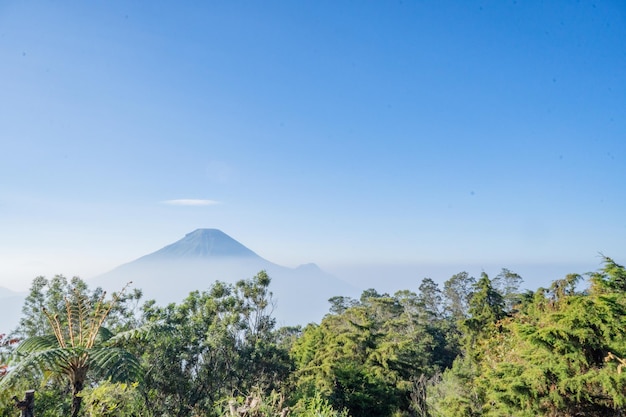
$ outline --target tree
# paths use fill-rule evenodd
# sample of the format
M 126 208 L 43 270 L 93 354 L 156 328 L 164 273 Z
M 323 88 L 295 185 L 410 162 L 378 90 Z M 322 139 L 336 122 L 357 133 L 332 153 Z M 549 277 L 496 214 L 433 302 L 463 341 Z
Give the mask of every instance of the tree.
M 429 320 L 440 320 L 442 313 L 443 299 L 441 290 L 439 288 L 436 282 L 429 278 L 424 278 L 419 287 L 419 302 L 427 316 L 429 317 Z
M 108 380 L 96 386 L 88 387 L 82 392 L 84 414 L 88 417 L 108 417 L 131 416 L 136 416 L 140 415 L 142 408 L 141 398 L 137 393 L 137 384 L 113 383 Z
M 43 309 L 57 316 L 62 326 L 66 326 L 68 322 L 68 312 L 66 306 L 66 298 L 74 299 L 84 298 L 92 305 L 96 305 L 105 293 L 102 288 L 98 287 L 92 290 L 88 286 L 80 277 L 73 277 L 68 280 L 64 275 L 57 275 L 49 279 L 43 276 L 38 276 L 33 280 L 28 295 L 25 299 L 22 309 L 22 316 L 18 327 L 15 332 L 16 336 L 23 339 L 35 336 L 42 336 L 49 333 L 49 321 Z M 139 289 L 126 290 L 113 295 L 116 301 L 106 317 L 104 326 L 108 329 L 115 332 L 130 329 L 137 326 L 137 308 L 142 295 Z
M 351 298 L 352 297 L 338 296 L 333 296 L 328 301 L 331 305 L 329 309 L 330 314 L 341 314 L 345 312 L 349 308 L 354 306 L 358 304 L 358 301 Z
M 456 321 L 464 320 L 467 317 L 469 305 L 469 301 L 475 279 L 466 272 L 461 272 L 454 275 L 444 283 L 444 292 L 443 290 L 446 313 Z
M 360 305 L 350 308 L 340 315 L 327 315 L 320 325 L 308 325 L 304 330 L 302 337 L 295 342 L 292 352 L 297 367 L 296 376 L 298 395 L 303 401 L 318 394 L 330 402 L 333 408 L 339 410 L 346 408 L 351 416 L 358 417 L 369 415 L 389 415 L 392 409 L 397 406 L 397 392 L 393 388 L 396 373 L 392 369 L 387 354 L 375 353 L 383 333 L 374 319 L 369 308 Z M 392 350 L 394 346 L 388 345 L 387 349 Z
M 507 313 L 512 312 L 515 306 L 522 300 L 522 296 L 520 293 L 520 286 L 523 281 L 522 277 L 520 275 L 505 268 L 502 268 L 501 272 L 492 280 L 492 287 L 501 294 L 504 302 L 504 308 Z
M 392 296 L 369 289 L 362 294 L 358 303 L 326 316 L 319 325 L 314 324 L 306 327 L 301 337 L 295 342 L 291 353 L 296 364 L 295 378 L 298 398 L 305 399 L 320 395 L 337 410 L 346 409 L 352 417 L 371 416 L 388 416 L 395 412 L 409 412 L 414 404 L 416 383 L 423 374 L 427 378 L 439 372 L 449 358 L 444 354 L 446 342 L 432 318 L 424 312 L 424 307 L 418 295 L 409 291 L 400 291 Z
M 494 325 L 500 320 L 505 317 L 504 300 L 501 294 L 493 287 L 487 274 L 483 272 L 480 279 L 473 285 L 473 291 L 470 298 L 468 312 L 470 317 L 466 319 L 463 323 L 467 330 L 467 337 L 470 343 L 469 350 L 479 335 L 485 335 L 492 330 Z
M 115 335 L 103 325 L 121 299 L 121 295 L 115 294 L 111 300 L 106 300 L 106 293 L 98 290 L 99 297 L 94 302 L 83 282 L 74 278 L 76 285 L 68 291 L 54 287 L 53 297 L 48 301 L 55 301 L 56 305 L 47 304 L 52 310 L 42 306 L 42 311 L 47 321 L 47 329 L 52 333 L 45 334 L 28 326 L 41 321 L 31 309 L 28 325 L 23 324 L 22 331 L 27 334 L 34 334 L 20 343 L 13 355 L 15 366 L 0 382 L 0 386 L 5 387 L 14 382 L 17 378 L 34 370 L 41 376 L 65 381 L 69 384 L 71 395 L 71 417 L 77 417 L 80 411 L 82 398 L 80 395 L 91 375 L 96 378 L 114 381 L 126 381 L 140 378 L 141 368 L 137 358 L 121 347 L 121 342 L 133 335 L 138 334 L 136 330 Z M 41 301 L 47 299 L 42 291 L 44 284 L 43 279 L 36 279 L 33 293 L 37 294 L 37 299 Z M 56 279 L 54 283 L 63 284 L 63 279 Z M 56 298 L 63 293 L 62 302 Z M 27 303 L 34 302 L 31 298 Z
M 507 316 L 502 311 L 498 297 L 491 296 L 487 278 L 482 276 L 477 284 L 470 308 L 471 317 L 466 321 L 468 333 L 473 336 L 471 344 L 466 344 L 466 354 L 457 360 L 452 369 L 444 374 L 443 381 L 434 390 L 438 397 L 435 405 L 444 416 L 514 416 L 527 417 L 541 415 L 555 417 L 586 416 L 622 416 L 626 410 L 626 373 L 622 372 L 626 350 L 626 291 L 618 284 L 626 269 L 606 258 L 604 267 L 600 272 L 593 274 L 590 288 L 584 291 L 576 290 L 580 275 L 572 274 L 553 282 L 549 289 L 540 289 L 515 312 Z
M 604 265 L 601 270 L 594 273 L 590 274 L 592 284 L 592 288 L 596 293 L 605 292 L 622 292 L 626 293 L 626 269 L 623 265 L 618 264 L 612 259 L 603 255 L 602 257 Z
M 504 306 L 504 301 L 500 293 L 495 290 L 487 274 L 483 272 L 480 279 L 472 284 L 472 290 L 469 294 L 467 306 L 467 318 L 461 321 L 462 341 L 463 348 L 462 352 L 454 361 L 452 367 L 445 372 L 440 383 L 437 387 L 431 388 L 431 407 L 446 416 L 463 417 L 471 417 L 481 415 L 484 393 L 475 381 L 480 375 L 480 362 L 486 354 L 481 349 L 483 340 L 492 336 L 497 327 L 497 323 L 505 317 Z M 464 278 L 463 282 L 467 282 Z
M 138 387 L 144 397 L 147 411 L 150 415 L 187 416 L 194 413 L 205 416 L 216 416 L 215 404 L 226 398 L 243 393 L 247 395 L 254 390 L 264 393 L 279 389 L 291 370 L 291 363 L 285 345 L 291 343 L 280 338 L 290 338 L 291 330 L 281 334 L 274 330 L 275 322 L 271 314 L 272 296 L 269 290 L 270 277 L 262 271 L 250 279 L 231 284 L 216 282 L 206 291 L 192 291 L 181 303 L 160 307 L 152 302 L 145 304 L 143 319 L 148 322 L 156 321 L 162 323 L 165 329 L 150 340 L 138 344 L 134 349 L 142 353 L 142 361 L 147 370 L 143 384 Z

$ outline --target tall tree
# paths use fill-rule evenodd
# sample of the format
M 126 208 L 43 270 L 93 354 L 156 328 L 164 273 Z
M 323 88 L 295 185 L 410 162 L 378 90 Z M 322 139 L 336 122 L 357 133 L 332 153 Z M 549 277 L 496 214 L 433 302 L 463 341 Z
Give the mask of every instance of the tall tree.
M 626 268 L 623 266 L 615 262 L 612 258 L 605 256 L 602 257 L 603 263 L 603 267 L 598 271 L 590 275 L 592 284 L 592 288 L 596 293 L 605 292 L 621 292 L 626 293 Z
M 249 393 L 255 388 L 264 393 L 279 388 L 286 379 L 291 367 L 287 349 L 281 345 L 285 333 L 279 333 L 274 330 L 275 322 L 271 314 L 270 278 L 263 270 L 251 279 L 240 281 L 234 285 L 218 282 L 214 283 L 207 292 L 194 291 L 180 303 L 161 307 L 149 302 L 145 307 L 144 318 L 147 322 L 156 321 L 161 322 L 166 330 L 158 334 L 147 343 L 139 344 L 135 349 L 143 352 L 143 362 L 147 370 L 143 386 L 139 387 L 146 401 L 146 408 L 151 416 L 187 416 L 193 413 L 200 415 L 215 416 L 215 403 L 234 394 Z
M 471 344 L 477 335 L 488 333 L 495 324 L 500 320 L 505 317 L 505 305 L 503 297 L 493 286 L 487 274 L 483 272 L 480 279 L 473 285 L 473 291 L 470 298 L 468 312 L 470 317 L 464 321 L 464 325 L 467 329 L 467 336 L 472 339 Z
M 467 272 L 461 272 L 454 275 L 446 281 L 444 283 L 444 288 L 443 292 L 444 296 L 445 308 L 447 314 L 457 321 L 463 320 L 468 316 L 469 301 L 472 291 L 472 287 L 475 282 L 475 278 L 470 276 Z
M 500 293 L 495 290 L 487 274 L 483 272 L 480 279 L 472 284 L 472 289 L 468 297 L 467 312 L 467 318 L 461 321 L 462 341 L 462 353 L 455 359 L 451 368 L 444 373 L 441 383 L 436 387 L 430 390 L 432 398 L 430 402 L 432 408 L 438 411 L 441 415 L 459 417 L 474 417 L 482 414 L 484 394 L 476 382 L 480 375 L 480 362 L 485 356 L 481 348 L 484 340 L 493 334 L 498 322 L 505 317 L 504 306 L 504 301 Z
M 80 411 L 82 398 L 81 393 L 90 376 L 117 381 L 137 380 L 141 375 L 141 368 L 137 358 L 121 347 L 121 342 L 138 332 L 134 331 L 115 335 L 104 326 L 106 320 L 120 300 L 120 296 L 116 295 L 109 301 L 102 291 L 94 303 L 88 293 L 86 285 L 78 285 L 67 292 L 54 286 L 51 301 L 56 303 L 51 310 L 42 306 L 42 311 L 47 321 L 47 334 L 33 330 L 34 334 L 19 344 L 14 355 L 14 368 L 0 382 L 0 386 L 5 387 L 16 381 L 22 374 L 38 371 L 40 376 L 64 380 L 69 384 L 71 395 L 71 417 L 77 417 Z M 35 281 L 40 300 L 46 300 L 45 294 L 41 293 L 43 280 L 39 279 Z M 35 312 L 31 311 L 32 323 L 37 323 Z M 62 285 L 63 280 L 59 279 L 54 282 Z M 56 299 L 62 293 L 62 302 Z M 76 279 L 76 283 L 85 284 Z M 24 333 L 29 334 L 28 327 Z
M 483 296 L 472 299 L 471 313 L 476 322 L 468 323 L 470 331 L 482 330 L 475 334 L 471 355 L 465 355 L 445 377 L 438 390 L 448 387 L 446 395 L 440 396 L 437 404 L 446 416 L 516 416 L 527 417 L 541 415 L 558 417 L 581 416 L 622 416 L 626 410 L 626 375 L 623 371 L 626 354 L 626 291 L 616 284 L 626 272 L 620 265 L 605 259 L 604 269 L 592 275 L 591 287 L 580 292 L 576 287 L 581 275 L 572 274 L 553 282 L 549 289 L 540 289 L 515 314 L 500 318 L 496 327 L 482 324 L 490 323 L 500 315 L 497 305 L 486 296 L 489 292 L 486 280 L 479 281 Z
M 415 402 L 416 384 L 422 375 L 430 377 L 442 369 L 447 357 L 441 353 L 445 350 L 445 339 L 425 313 L 418 295 L 409 291 L 400 291 L 391 296 L 369 289 L 363 293 L 358 304 L 345 309 L 341 313 L 327 315 L 319 325 L 310 325 L 305 328 L 301 337 L 295 342 L 292 352 L 296 365 L 295 378 L 299 396 L 307 399 L 321 394 L 336 409 L 346 408 L 351 416 L 358 417 L 374 415 L 387 416 L 395 412 L 409 412 L 420 401 Z
M 338 296 L 333 296 L 328 301 L 330 304 L 329 312 L 332 314 L 343 314 L 348 308 L 356 306 L 358 303 L 358 301 L 351 298 L 352 297 Z
M 66 307 L 66 298 L 73 302 L 79 298 L 85 299 L 92 305 L 96 305 L 103 296 L 104 292 L 102 288 L 89 289 L 85 281 L 76 276 L 69 279 L 62 275 L 57 275 L 49 279 L 43 276 L 36 277 L 31 284 L 29 293 L 25 299 L 22 309 L 22 316 L 15 332 L 16 336 L 23 339 L 34 336 L 42 336 L 49 333 L 49 320 L 44 313 L 44 309 L 56 316 L 63 327 L 68 325 L 68 311 Z M 117 301 L 111 308 L 105 320 L 104 326 L 113 331 L 129 330 L 137 324 L 138 305 L 142 295 L 139 289 L 126 290 L 113 295 Z
M 419 287 L 419 297 L 418 295 L 419 302 L 423 308 L 425 313 L 431 321 L 435 321 L 441 318 L 443 306 L 443 295 L 436 282 L 429 278 L 424 278 Z
M 492 280 L 492 287 L 501 294 L 504 302 L 504 308 L 506 312 L 512 312 L 515 306 L 522 301 L 522 295 L 520 292 L 520 285 L 522 284 L 523 280 L 520 275 L 505 268 L 502 268 L 501 272 Z

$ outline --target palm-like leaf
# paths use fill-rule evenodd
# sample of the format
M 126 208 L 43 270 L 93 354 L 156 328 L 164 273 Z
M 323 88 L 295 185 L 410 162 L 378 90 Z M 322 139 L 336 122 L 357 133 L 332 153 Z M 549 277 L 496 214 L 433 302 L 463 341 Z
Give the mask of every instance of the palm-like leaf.
M 91 349 L 89 353 L 90 365 L 93 370 L 105 379 L 109 379 L 113 382 L 139 381 L 142 377 L 142 370 L 141 365 L 136 356 L 121 348 L 113 347 L 100 347 Z
M 54 335 L 46 335 L 44 336 L 35 336 L 27 339 L 20 343 L 17 348 L 13 357 L 14 359 L 18 359 L 24 355 L 28 355 L 35 352 L 57 348 L 59 345 L 57 340 Z
M 147 333 L 149 328 L 141 328 L 115 335 L 103 326 L 106 319 L 115 304 L 119 299 L 119 295 L 115 295 L 111 301 L 105 301 L 105 292 L 93 303 L 81 291 L 75 290 L 72 295 L 65 297 L 65 311 L 67 322 L 59 318 L 59 314 L 43 310 L 53 331 L 52 335 L 31 337 L 20 344 L 16 350 L 14 358 L 15 366 L 0 382 L 0 387 L 9 386 L 23 373 L 36 371 L 45 376 L 62 376 L 68 380 L 72 389 L 72 416 L 78 416 L 81 401 L 80 392 L 84 387 L 90 371 L 101 377 L 117 382 L 128 381 L 138 381 L 141 377 L 141 367 L 137 358 L 119 346 L 123 342 Z
M 67 348 L 61 348 L 57 347 L 53 348 L 34 350 L 27 355 L 22 357 L 11 369 L 9 373 L 0 380 L 0 388 L 11 386 L 17 379 L 26 373 L 35 371 L 43 373 L 47 370 L 56 370 L 56 373 L 66 373 L 69 369 L 69 361 L 72 352 L 69 352 Z
M 115 334 L 105 327 L 100 327 L 95 343 L 96 345 L 100 344 L 105 343 L 110 339 L 115 336 Z
M 102 338 L 103 346 L 118 346 L 121 344 L 134 340 L 145 340 L 154 331 L 158 329 L 163 329 L 163 325 L 158 322 L 150 322 L 140 327 L 117 333 L 118 334 L 113 334 L 108 330 L 103 328 L 107 336 Z

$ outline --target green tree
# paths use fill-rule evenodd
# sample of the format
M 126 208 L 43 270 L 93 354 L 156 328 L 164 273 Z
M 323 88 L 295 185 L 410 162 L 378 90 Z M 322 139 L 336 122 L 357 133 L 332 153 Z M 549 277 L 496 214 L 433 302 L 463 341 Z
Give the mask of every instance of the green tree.
M 397 400 L 395 391 L 391 389 L 390 382 L 387 378 L 396 379 L 391 374 L 383 375 L 383 368 L 389 369 L 388 357 L 373 353 L 382 334 L 368 315 L 367 309 L 362 307 L 352 307 L 340 315 L 327 315 L 320 325 L 312 324 L 306 327 L 301 338 L 296 341 L 292 353 L 297 365 L 296 377 L 299 396 L 302 400 L 313 397 L 319 393 L 336 409 L 347 408 L 351 416 L 378 415 L 389 415 Z
M 147 370 L 143 384 L 139 388 L 144 397 L 147 412 L 154 416 L 187 416 L 191 413 L 206 416 L 216 416 L 215 405 L 223 399 L 258 390 L 263 394 L 279 389 L 291 370 L 291 364 L 286 347 L 290 342 L 284 340 L 291 337 L 293 329 L 282 333 L 274 331 L 275 322 L 271 315 L 271 293 L 269 287 L 271 280 L 265 272 L 261 270 L 253 279 L 240 281 L 234 285 L 218 282 L 214 283 L 208 291 L 194 291 L 180 303 L 161 307 L 152 302 L 145 305 L 144 318 L 147 322 L 157 321 L 163 324 L 165 330 L 157 334 L 148 342 L 139 343 L 134 349 L 142 353 L 142 361 Z
M 455 360 L 451 368 L 447 369 L 436 383 L 428 387 L 427 392 L 427 404 L 431 415 L 437 417 L 477 417 L 482 415 L 483 396 L 475 381 L 478 376 L 478 368 L 476 362 L 468 356 L 461 354 Z
M 507 313 L 512 312 L 516 305 L 521 302 L 523 296 L 520 292 L 520 285 L 522 284 L 523 280 L 520 275 L 505 268 L 502 268 L 501 272 L 492 280 L 492 287 L 501 294 L 504 302 L 504 308 Z
M 81 393 L 91 376 L 96 379 L 109 379 L 113 381 L 137 380 L 141 374 L 141 368 L 137 358 L 121 347 L 121 342 L 138 332 L 134 331 L 115 335 L 103 325 L 120 299 L 121 295 L 114 295 L 111 300 L 106 300 L 104 292 L 98 291 L 99 297 L 94 301 L 89 295 L 86 285 L 78 279 L 73 279 L 78 285 L 70 289 L 53 287 L 53 298 L 47 298 L 56 305 L 47 304 L 52 310 L 42 306 L 42 311 L 47 321 L 46 329 L 51 333 L 46 333 L 29 327 L 41 322 L 34 311 L 29 311 L 29 323 L 22 325 L 23 334 L 32 334 L 19 344 L 13 355 L 14 368 L 0 382 L 0 386 L 7 387 L 22 375 L 35 372 L 41 377 L 58 381 L 63 380 L 69 384 L 71 396 L 71 417 L 77 417 L 80 411 L 82 398 Z M 37 299 L 42 302 L 47 299 L 42 279 L 35 279 Z M 62 303 L 56 298 L 63 293 Z M 54 283 L 63 283 L 63 279 L 56 279 Z
M 35 336 L 42 336 L 49 333 L 49 319 L 44 313 L 44 309 L 56 316 L 62 327 L 68 326 L 68 311 L 66 307 L 66 299 L 75 300 L 82 297 L 92 305 L 97 304 L 104 294 L 104 290 L 99 287 L 91 290 L 85 282 L 80 277 L 73 277 L 68 280 L 64 275 L 57 275 L 50 279 L 43 276 L 36 277 L 31 284 L 29 293 L 25 299 L 22 309 L 22 315 L 18 327 L 15 332 L 15 336 L 23 339 Z M 112 294 L 116 302 L 111 308 L 105 320 L 104 326 L 108 329 L 115 332 L 131 329 L 137 325 L 138 306 L 142 296 L 141 290 L 136 289 L 126 290 Z
M 353 307 L 358 304 L 358 301 L 353 299 L 349 297 L 341 296 L 334 296 L 328 300 L 331 305 L 329 309 L 331 314 L 341 314 L 345 312 L 348 308 Z
M 419 287 L 419 294 L 418 299 L 421 306 L 429 321 L 437 321 L 441 319 L 443 312 L 443 295 L 436 282 L 429 278 L 424 278 Z
M 486 335 L 491 331 L 498 321 L 505 317 L 505 303 L 503 297 L 493 286 L 487 274 L 483 272 L 480 279 L 473 285 L 473 291 L 470 296 L 468 312 L 470 316 L 462 323 L 467 330 L 465 339 L 470 343 L 469 350 L 478 336 Z
M 621 371 L 626 363 L 626 293 L 618 283 L 626 272 L 623 267 L 607 258 L 603 269 L 591 275 L 591 286 L 585 291 L 576 290 L 581 275 L 572 274 L 553 282 L 549 289 L 540 289 L 523 303 L 518 311 L 508 316 L 502 315 L 497 297 L 490 300 L 486 279 L 478 282 L 480 297 L 473 296 L 468 331 L 474 335 L 473 343 L 466 348 L 469 353 L 459 358 L 451 370 L 445 373 L 441 384 L 433 389 L 436 399 L 435 408 L 445 416 L 513 416 L 527 417 L 541 415 L 556 417 L 585 416 L 622 416 L 626 410 L 626 374 Z
M 306 399 L 321 394 L 337 411 L 345 408 L 354 417 L 375 415 L 387 416 L 395 412 L 411 412 L 415 383 L 422 375 L 432 376 L 442 369 L 446 356 L 441 354 L 445 349 L 445 338 L 436 328 L 433 314 L 426 314 L 424 303 L 416 293 L 402 290 L 391 296 L 370 289 L 363 292 L 358 303 L 327 315 L 319 325 L 313 324 L 306 327 L 301 337 L 295 342 L 292 352 L 296 365 L 295 379 L 299 398 Z
M 591 289 L 596 293 L 609 292 L 626 293 L 626 268 L 619 264 L 609 257 L 603 256 L 603 268 L 595 273 L 589 274 L 591 279 L 592 287 Z
M 84 406 L 83 405 L 85 417 L 108 417 L 131 416 L 137 416 L 141 414 L 142 407 L 141 398 L 137 392 L 137 384 L 117 383 L 113 383 L 108 380 L 102 383 L 85 389 L 82 394 Z
M 502 296 L 493 286 L 487 274 L 483 272 L 480 279 L 472 284 L 472 290 L 468 296 L 467 311 L 467 317 L 461 323 L 463 351 L 455 360 L 452 367 L 445 372 L 440 383 L 430 390 L 431 398 L 429 403 L 432 409 L 445 416 L 464 417 L 472 417 L 482 415 L 484 392 L 476 382 L 480 375 L 480 362 L 486 354 L 483 354 L 482 343 L 497 331 L 499 321 L 506 316 L 504 309 L 505 304 Z
M 464 320 L 468 316 L 469 302 L 472 291 L 472 287 L 475 282 L 475 278 L 470 276 L 467 272 L 460 272 L 444 282 L 444 289 L 443 291 L 446 314 L 458 321 Z

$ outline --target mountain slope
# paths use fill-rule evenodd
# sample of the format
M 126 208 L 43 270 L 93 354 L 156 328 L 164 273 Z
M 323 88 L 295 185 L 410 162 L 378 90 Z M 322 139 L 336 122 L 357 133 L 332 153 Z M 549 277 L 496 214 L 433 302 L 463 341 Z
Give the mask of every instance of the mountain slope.
M 322 270 L 314 264 L 303 265 L 294 269 L 281 266 L 268 261 L 218 229 L 198 229 L 188 234 L 180 240 L 95 278 L 91 283 L 102 287 L 108 291 L 116 291 L 124 287 L 129 281 L 133 281 L 132 287 L 139 288 L 144 292 L 144 299 L 154 299 L 160 304 L 180 301 L 193 290 L 206 290 L 217 280 L 231 283 L 252 277 L 261 270 L 265 270 L 271 278 L 270 290 L 274 295 L 275 306 L 274 313 L 279 325 L 304 325 L 312 321 L 319 322 L 328 309 L 328 298 L 339 295 L 356 296 L 357 292 L 355 288 Z
M 217 229 L 197 229 L 178 241 L 163 248 L 155 252 L 140 258 L 136 261 L 164 260 L 169 259 L 192 259 L 233 257 L 234 258 L 260 258 L 258 255 L 226 234 Z

